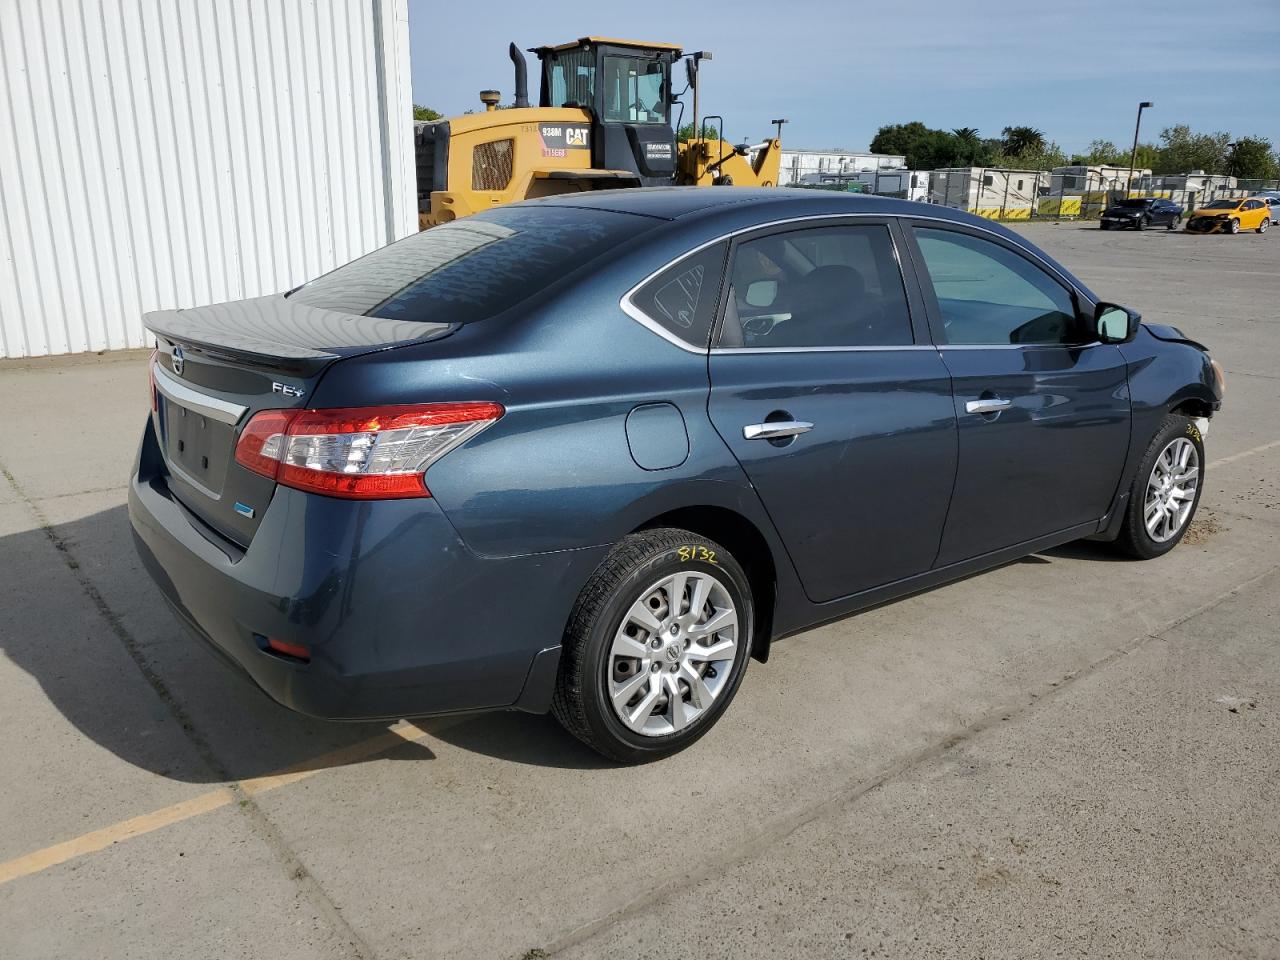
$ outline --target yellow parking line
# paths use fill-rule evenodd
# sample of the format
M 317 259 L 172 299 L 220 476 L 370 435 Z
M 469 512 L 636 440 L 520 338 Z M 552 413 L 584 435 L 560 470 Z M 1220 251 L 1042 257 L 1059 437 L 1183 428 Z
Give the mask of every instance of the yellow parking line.
M 230 804 L 235 797 L 229 788 L 222 787 L 190 799 L 42 849 L 0 864 L 0 885 L 21 877 L 36 873 L 71 859 L 99 851 L 115 843 L 142 835 Z
M 116 843 L 143 835 L 231 804 L 238 798 L 232 787 L 223 786 L 192 798 L 41 849 L 0 864 L 0 885 L 44 870 L 72 859 L 100 851 Z M 417 742 L 427 736 L 426 732 L 413 724 L 403 723 L 385 733 L 301 763 L 278 773 L 240 781 L 239 786 L 245 794 L 255 795 L 303 780 L 325 769 L 366 759 L 406 742 Z

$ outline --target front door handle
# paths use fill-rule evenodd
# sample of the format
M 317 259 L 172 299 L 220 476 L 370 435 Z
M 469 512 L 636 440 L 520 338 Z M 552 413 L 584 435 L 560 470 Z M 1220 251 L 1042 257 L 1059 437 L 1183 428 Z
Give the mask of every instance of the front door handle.
M 808 432 L 813 429 L 814 423 L 803 421 L 772 421 L 763 423 L 743 426 L 743 437 L 748 440 L 761 439 L 773 439 L 791 437 Z
M 966 401 L 965 409 L 968 414 L 986 414 L 997 413 L 1006 409 L 1012 405 L 1012 400 L 992 397 Z

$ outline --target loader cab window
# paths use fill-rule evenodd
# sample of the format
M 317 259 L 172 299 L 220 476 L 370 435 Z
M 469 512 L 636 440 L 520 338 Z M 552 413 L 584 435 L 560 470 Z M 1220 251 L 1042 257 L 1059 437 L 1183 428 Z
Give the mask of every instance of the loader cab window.
M 604 56 L 604 120 L 634 123 L 667 123 L 666 73 L 665 64 L 660 61 L 620 56 Z
M 594 108 L 595 74 L 595 53 L 589 49 L 577 49 L 554 55 L 547 63 L 549 107 L 571 107 Z

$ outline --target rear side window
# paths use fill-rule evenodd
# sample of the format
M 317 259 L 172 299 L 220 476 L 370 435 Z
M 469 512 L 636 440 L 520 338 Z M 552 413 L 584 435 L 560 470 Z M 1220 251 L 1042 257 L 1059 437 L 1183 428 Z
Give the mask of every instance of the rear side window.
M 548 206 L 544 207 L 513 207 L 481 213 L 423 231 L 391 244 L 305 284 L 289 294 L 291 300 L 343 313 L 413 321 L 463 324 L 493 316 L 537 294 L 561 278 L 589 263 L 622 242 L 654 228 L 656 219 L 593 209 Z
M 772 234 L 743 242 L 736 248 L 730 273 L 730 296 L 719 341 L 721 347 L 774 348 L 812 348 L 909 345 L 914 341 L 902 276 L 888 228 L 882 224 L 852 224 Z
M 632 305 L 668 333 L 692 346 L 702 349 L 707 347 L 717 308 L 723 269 L 728 243 L 716 243 L 679 261 L 642 286 L 631 298 Z

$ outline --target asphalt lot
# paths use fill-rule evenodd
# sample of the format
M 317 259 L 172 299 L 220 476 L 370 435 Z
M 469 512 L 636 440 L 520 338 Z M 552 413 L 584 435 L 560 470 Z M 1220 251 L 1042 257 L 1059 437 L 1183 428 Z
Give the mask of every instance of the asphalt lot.
M 752 664 L 736 702 L 716 730 L 683 755 L 638 769 L 609 767 L 545 718 L 504 714 L 373 725 L 330 725 L 290 715 L 244 684 L 183 635 L 141 570 L 129 539 L 123 489 L 148 401 L 144 354 L 0 363 L 0 957 L 518 958 L 538 949 L 562 957 L 1280 957 L 1280 413 L 1280 236 L 1110 233 L 1072 224 L 1021 228 L 1102 294 L 1208 342 L 1228 372 L 1228 402 L 1207 436 L 1206 493 L 1189 541 L 1158 562 L 1119 562 L 1097 545 L 1071 545 L 781 642 L 768 665 Z

